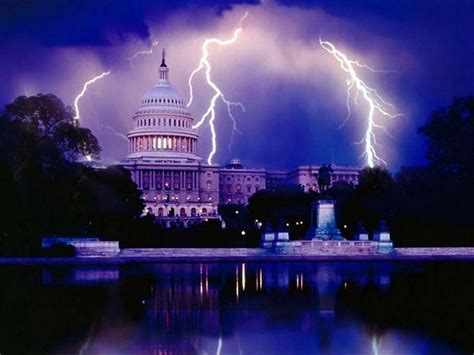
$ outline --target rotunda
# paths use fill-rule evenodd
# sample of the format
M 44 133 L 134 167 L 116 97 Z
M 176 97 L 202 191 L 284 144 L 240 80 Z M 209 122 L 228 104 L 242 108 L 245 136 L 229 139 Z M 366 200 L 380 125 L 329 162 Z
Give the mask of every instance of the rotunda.
M 163 160 L 168 162 L 185 161 L 196 161 L 201 159 L 197 154 L 197 146 L 198 134 L 192 129 L 193 119 L 186 107 L 185 101 L 169 82 L 169 70 L 165 61 L 165 53 L 163 49 L 162 62 L 159 68 L 159 79 L 156 85 L 149 90 L 142 98 L 140 105 L 133 118 L 134 128 L 128 133 L 129 151 L 127 159 L 136 159 L 151 158 L 157 161 Z

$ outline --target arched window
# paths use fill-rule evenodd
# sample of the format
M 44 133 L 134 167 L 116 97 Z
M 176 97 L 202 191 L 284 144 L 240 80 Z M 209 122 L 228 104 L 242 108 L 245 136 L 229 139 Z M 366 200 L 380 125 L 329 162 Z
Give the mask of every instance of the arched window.
M 206 208 L 202 208 L 201 216 L 202 215 L 203 216 L 207 216 L 207 209 Z
M 161 207 L 159 208 L 158 209 L 158 215 L 159 217 L 163 217 L 164 211 L 162 207 Z
M 194 217 L 196 216 L 196 208 L 192 208 L 191 211 L 191 216 Z
M 180 217 L 185 217 L 186 216 L 185 209 L 186 208 L 181 208 L 180 211 Z

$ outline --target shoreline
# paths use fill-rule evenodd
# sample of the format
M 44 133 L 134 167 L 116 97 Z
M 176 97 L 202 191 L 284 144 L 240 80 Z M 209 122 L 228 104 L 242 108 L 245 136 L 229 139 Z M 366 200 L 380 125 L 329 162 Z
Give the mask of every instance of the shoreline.
M 0 265 L 10 265 L 21 264 L 25 265 L 46 264 L 113 264 L 171 262 L 176 263 L 199 262 L 239 262 L 243 261 L 256 262 L 275 262 L 279 261 L 290 262 L 321 261 L 448 261 L 474 261 L 474 248 L 465 247 L 457 248 L 395 248 L 393 253 L 387 254 L 358 254 L 354 253 L 348 254 L 299 253 L 289 252 L 274 253 L 260 248 L 158 248 L 123 249 L 118 255 L 94 255 L 78 257 L 0 257 Z

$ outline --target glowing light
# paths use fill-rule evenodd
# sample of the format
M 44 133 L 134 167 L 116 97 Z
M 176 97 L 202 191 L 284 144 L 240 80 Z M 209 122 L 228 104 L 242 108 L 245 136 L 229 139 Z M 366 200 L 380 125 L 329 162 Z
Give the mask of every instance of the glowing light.
M 216 353 L 216 355 L 220 355 L 221 354 L 222 346 L 222 336 L 220 335 L 218 339 L 218 345 Z
M 80 117 L 79 102 L 81 98 L 85 95 L 88 89 L 88 87 L 97 81 L 100 80 L 111 73 L 111 71 L 106 71 L 108 72 L 104 72 L 85 82 L 81 91 L 76 97 L 74 100 L 74 102 L 75 116 L 73 117 L 76 123 L 79 122 Z
M 372 349 L 372 351 L 374 355 L 379 355 L 380 351 L 381 343 L 381 339 L 378 339 L 376 335 L 374 335 L 373 334 L 371 343 Z
M 351 106 L 352 92 L 355 91 L 353 101 L 356 106 L 358 97 L 361 94 L 368 106 L 367 121 L 367 126 L 364 138 L 358 143 L 363 144 L 365 148 L 362 156 L 365 156 L 369 167 L 382 164 L 387 164 L 377 153 L 376 148 L 378 145 L 376 137 L 376 129 L 379 129 L 388 134 L 386 127 L 376 122 L 376 117 L 377 113 L 381 116 L 392 118 L 402 116 L 402 114 L 396 113 L 391 113 L 394 109 L 393 105 L 383 99 L 377 91 L 366 84 L 358 75 L 355 67 L 367 69 L 372 72 L 392 72 L 378 69 L 374 69 L 366 65 L 350 59 L 342 52 L 335 47 L 331 42 L 322 40 L 320 37 L 319 42 L 322 48 L 332 55 L 339 63 L 343 71 L 349 74 L 349 78 L 347 81 L 347 98 L 346 102 L 348 113 L 346 118 L 340 127 L 344 126 L 351 115 Z
M 153 52 L 154 47 L 158 45 L 158 42 L 156 41 L 154 41 L 148 50 L 139 51 L 137 52 L 133 55 L 127 58 L 128 61 L 130 61 L 136 58 L 141 55 L 143 55 L 152 54 Z
M 212 166 L 212 160 L 217 150 L 217 136 L 214 123 L 216 114 L 215 110 L 216 102 L 220 98 L 227 108 L 227 112 L 233 123 L 233 128 L 230 143 L 231 145 L 235 131 L 238 131 L 237 127 L 237 123 L 232 113 L 232 106 L 239 106 L 244 113 L 245 111 L 244 106 L 238 102 L 233 102 L 226 99 L 223 93 L 220 89 L 214 82 L 211 77 L 211 65 L 208 59 L 209 54 L 208 49 L 208 45 L 215 44 L 222 46 L 227 46 L 236 42 L 240 33 L 242 30 L 242 21 L 247 17 L 248 13 L 246 12 L 242 18 L 240 19 L 238 28 L 234 30 L 234 31 L 230 39 L 223 40 L 215 38 L 205 39 L 205 40 L 201 48 L 202 54 L 199 64 L 192 72 L 188 80 L 190 98 L 187 107 L 191 105 L 193 101 L 193 88 L 192 83 L 194 76 L 202 70 L 204 70 L 207 84 L 213 89 L 214 93 L 209 103 L 209 105 L 206 111 L 201 118 L 192 128 L 194 129 L 198 128 L 209 118 L 208 122 L 210 127 L 212 147 L 207 160 L 208 164 Z

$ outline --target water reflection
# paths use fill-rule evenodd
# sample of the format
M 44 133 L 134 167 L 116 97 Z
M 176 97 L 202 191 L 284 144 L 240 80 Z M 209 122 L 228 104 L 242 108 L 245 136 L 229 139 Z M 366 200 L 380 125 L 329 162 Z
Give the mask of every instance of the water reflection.
M 445 291 L 466 291 L 452 276 L 454 271 L 445 266 L 407 263 L 402 264 L 350 262 L 334 263 L 241 263 L 139 264 L 116 266 L 52 266 L 12 272 L 0 267 L 0 276 L 5 281 L 16 282 L 17 290 L 2 290 L 3 325 L 12 327 L 10 337 L 0 334 L 0 344 L 8 344 L 12 353 L 25 352 L 20 339 L 21 331 L 15 332 L 15 319 L 23 318 L 23 326 L 32 330 L 40 323 L 44 339 L 30 339 L 31 353 L 134 354 L 178 354 L 189 353 L 208 354 L 325 353 L 330 354 L 453 353 L 471 344 L 468 327 L 465 334 L 451 334 L 449 329 L 430 323 L 437 318 L 435 305 L 463 302 L 465 307 L 472 306 L 472 294 L 465 293 L 462 300 L 445 292 L 443 301 L 432 291 L 444 289 L 433 275 L 442 276 L 446 282 Z M 460 312 L 439 322 L 470 322 L 469 313 Z M 454 273 L 472 278 L 474 267 L 470 263 Z M 41 312 L 28 314 L 24 306 L 36 302 Z M 420 294 L 429 305 L 426 310 L 420 302 Z

